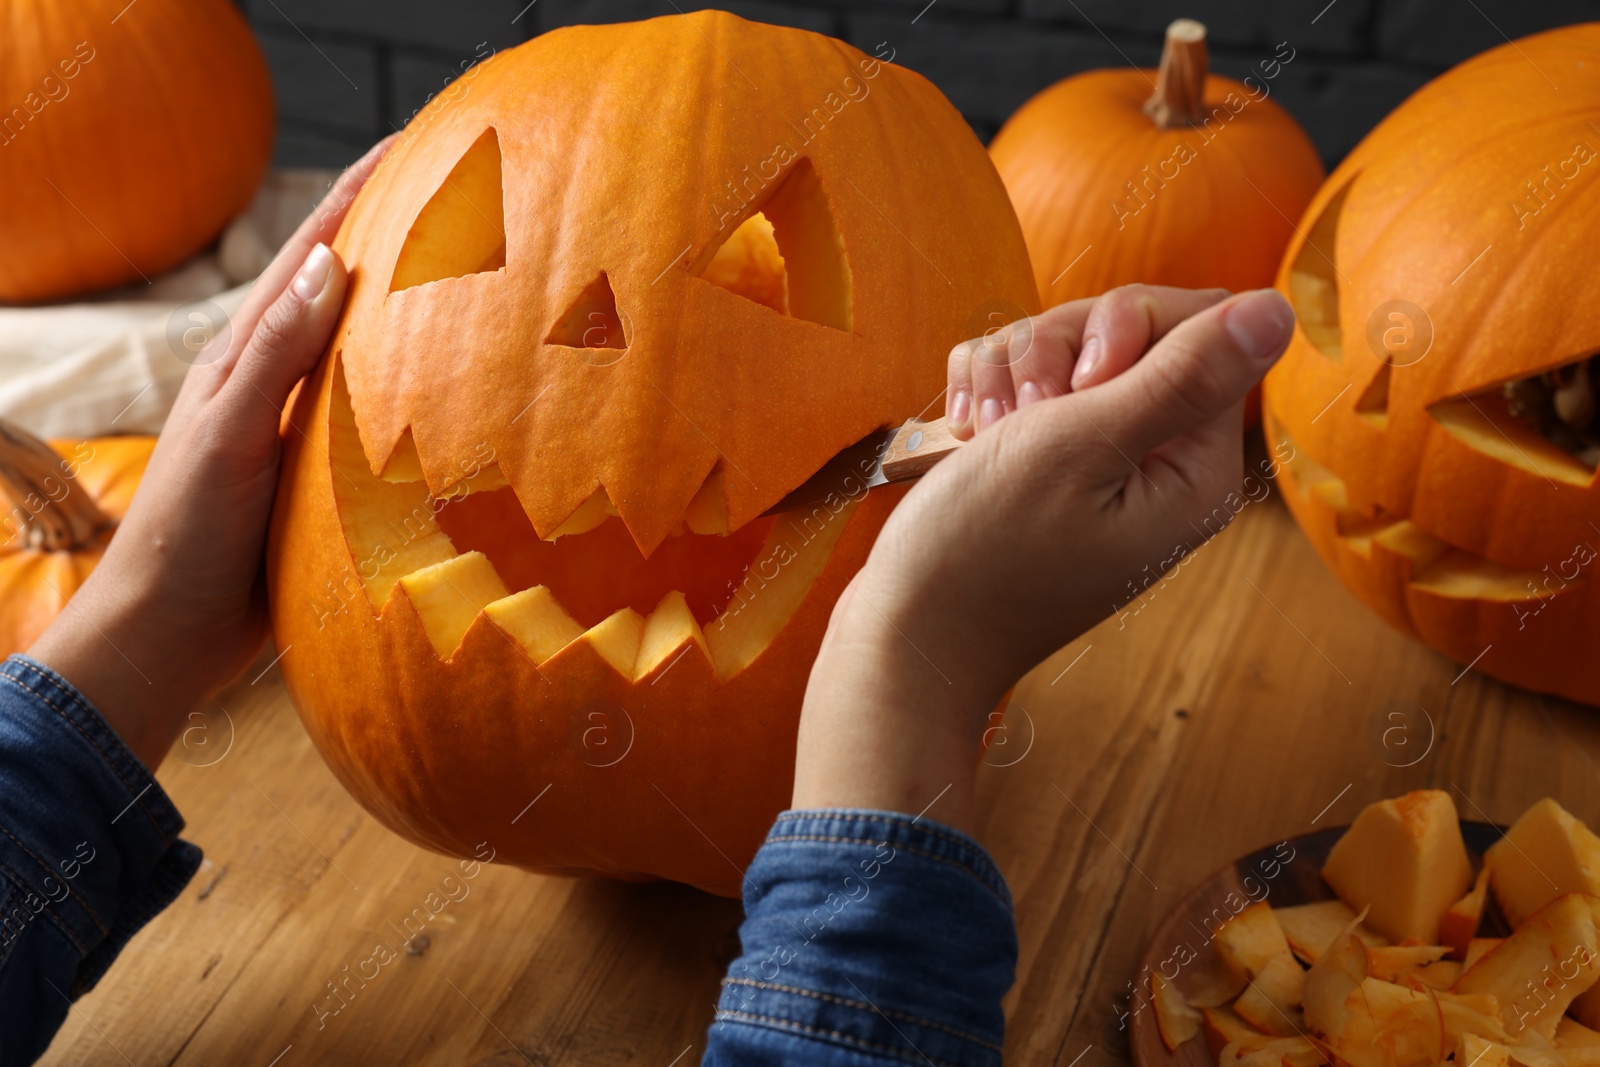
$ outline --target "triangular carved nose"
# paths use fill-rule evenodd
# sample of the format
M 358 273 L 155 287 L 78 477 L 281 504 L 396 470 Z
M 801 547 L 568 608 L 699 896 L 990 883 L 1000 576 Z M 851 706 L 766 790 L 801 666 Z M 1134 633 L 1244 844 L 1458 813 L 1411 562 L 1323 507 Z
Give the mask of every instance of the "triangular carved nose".
M 626 349 L 628 345 L 612 287 L 604 271 L 581 291 L 563 315 L 552 327 L 544 343 L 575 348 L 608 349 Z

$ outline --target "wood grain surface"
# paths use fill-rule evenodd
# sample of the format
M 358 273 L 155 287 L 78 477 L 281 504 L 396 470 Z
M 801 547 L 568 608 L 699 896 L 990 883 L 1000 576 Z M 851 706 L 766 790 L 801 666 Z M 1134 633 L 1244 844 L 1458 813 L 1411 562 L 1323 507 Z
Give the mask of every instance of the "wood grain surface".
M 1297 835 L 1348 822 L 1369 801 L 1426 786 L 1450 791 L 1464 820 L 1507 823 L 1546 794 L 1593 823 L 1600 814 L 1600 716 L 1593 710 L 1507 688 L 1400 637 L 1358 604 L 1325 571 L 1274 496 L 1244 507 L 1232 527 L 1121 613 L 1050 659 L 1018 686 L 1007 724 L 996 729 L 981 780 L 981 835 L 1015 891 L 1021 950 L 1017 982 L 1007 999 L 1009 1064 L 1090 1067 L 1128 1062 L 1128 1032 L 1120 1023 L 1131 981 L 1156 927 L 1190 889 L 1238 856 Z M 187 837 L 206 849 L 206 865 L 176 903 L 139 935 L 95 991 L 79 1001 L 43 1063 L 156 1065 L 469 1064 L 687 1067 L 699 1060 L 723 968 L 737 951 L 738 904 L 671 885 L 627 885 L 544 877 L 488 866 L 467 880 L 455 862 L 409 845 L 378 825 L 348 798 L 312 749 L 272 669 L 223 693 L 162 765 L 159 777 L 189 821 Z M 369 965 L 380 945 L 395 950 L 387 962 Z

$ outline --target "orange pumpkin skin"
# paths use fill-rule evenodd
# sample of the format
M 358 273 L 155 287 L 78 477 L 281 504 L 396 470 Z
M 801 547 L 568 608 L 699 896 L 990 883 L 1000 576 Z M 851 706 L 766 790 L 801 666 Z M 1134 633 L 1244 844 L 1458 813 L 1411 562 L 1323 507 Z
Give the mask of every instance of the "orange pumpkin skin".
M 110 538 L 108 534 L 79 549 L 52 551 L 27 546 L 21 530 L 30 513 L 39 510 L 43 499 L 13 500 L 0 491 L 0 503 L 4 508 L 0 531 L 5 540 L 0 545 L 0 657 L 26 650 L 54 619 L 98 563 Z M 55 484 L 73 493 L 86 492 L 110 519 L 121 520 L 145 471 L 157 438 L 150 435 L 51 441 L 73 476 Z
M 1587 465 L 1511 414 L 1500 387 L 1573 362 L 1600 350 L 1600 186 L 1581 184 L 1600 157 L 1600 23 L 1540 34 L 1477 56 L 1425 86 L 1376 128 L 1336 170 L 1310 206 L 1277 281 L 1300 318 L 1290 349 L 1264 383 L 1264 424 L 1284 464 L 1283 497 L 1319 553 L 1350 590 L 1397 628 L 1463 664 L 1519 686 L 1600 704 L 1600 676 L 1590 651 L 1600 632 L 1600 590 L 1591 560 L 1600 543 L 1600 501 Z M 1529 182 L 1547 182 L 1536 198 Z
M 269 599 L 284 676 L 313 741 L 352 794 L 391 829 L 440 852 L 469 856 L 486 844 L 498 860 L 537 870 L 672 879 L 729 895 L 791 790 L 795 730 L 806 680 L 835 599 L 862 563 L 901 490 L 875 490 L 828 525 L 832 549 L 806 548 L 806 517 L 757 518 L 848 443 L 924 410 L 942 394 L 945 357 L 980 309 L 1002 301 L 1022 314 L 1038 307 L 1023 241 L 997 175 L 958 114 L 924 79 L 827 38 L 707 11 L 641 23 L 557 30 L 488 61 L 418 117 L 357 198 L 336 245 L 352 271 L 352 290 L 328 360 L 295 402 L 269 548 Z M 623 345 L 583 348 L 564 325 L 597 285 L 613 294 Z M 479 490 L 444 507 L 393 564 L 374 544 L 408 521 L 392 514 L 465 482 Z M 757 253 L 731 266 L 716 250 L 755 248 L 743 221 L 757 211 L 772 224 L 787 273 L 774 287 Z M 568 613 L 553 643 L 506 620 L 543 585 Z M 792 535 L 800 560 L 765 587 L 739 572 L 764 573 L 759 541 Z M 741 669 L 726 669 L 730 635 L 747 621 L 770 628 Z M 696 625 L 658 631 L 662 589 L 684 590 Z M 650 617 L 620 667 L 612 637 L 632 626 L 618 602 Z M 456 204 L 451 240 L 432 241 L 439 203 Z M 728 578 L 742 589 L 732 624 L 716 600 Z M 706 500 L 730 534 L 699 534 Z M 618 514 L 592 529 L 577 519 L 601 504 Z M 419 561 L 434 563 L 375 597 L 373 591 Z M 439 641 L 441 620 L 457 609 L 469 620 Z M 486 194 L 498 165 L 503 218 Z M 434 600 L 460 586 L 467 609 Z M 430 577 L 461 565 L 449 588 Z M 588 532 L 538 541 L 579 524 Z
M 1077 74 L 1044 90 L 1020 107 L 994 138 L 989 150 L 1019 216 L 1044 305 L 1051 306 L 1136 283 L 1241 291 L 1271 285 L 1294 225 L 1323 179 L 1324 170 L 1314 147 L 1294 119 L 1256 85 L 1255 91 L 1232 79 L 1210 74 L 1205 81 L 1204 102 L 1210 117 L 1204 125 L 1161 128 L 1143 112 L 1157 72 L 1133 69 L 1108 69 Z
M 183 261 L 215 238 L 229 220 L 247 207 L 268 164 L 274 137 L 275 111 L 269 73 L 253 34 L 229 0 L 82 0 L 0 0 L 0 108 L 0 212 L 0 301 L 25 302 L 48 300 L 155 277 Z

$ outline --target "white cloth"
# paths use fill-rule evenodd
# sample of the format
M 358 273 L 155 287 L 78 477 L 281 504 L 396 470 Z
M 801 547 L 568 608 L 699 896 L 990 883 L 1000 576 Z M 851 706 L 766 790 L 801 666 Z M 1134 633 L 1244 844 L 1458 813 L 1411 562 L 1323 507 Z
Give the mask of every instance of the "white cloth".
M 197 350 L 237 311 L 253 280 L 326 192 L 337 171 L 287 170 L 270 172 L 249 209 L 228 227 L 218 244 L 154 281 L 66 303 L 30 306 L 0 305 L 0 415 L 43 437 L 86 437 L 117 433 L 158 433 Z

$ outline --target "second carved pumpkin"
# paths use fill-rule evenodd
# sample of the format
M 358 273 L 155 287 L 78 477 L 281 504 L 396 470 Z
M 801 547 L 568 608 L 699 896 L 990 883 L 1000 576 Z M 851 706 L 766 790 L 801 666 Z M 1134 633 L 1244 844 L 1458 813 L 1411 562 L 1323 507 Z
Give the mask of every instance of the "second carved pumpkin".
M 1354 594 L 1398 629 L 1474 670 L 1538 691 L 1600 705 L 1600 671 L 1592 653 L 1600 633 L 1600 403 L 1600 22 L 1547 31 L 1485 52 L 1428 83 L 1380 124 L 1345 159 L 1313 202 L 1281 269 L 1280 288 L 1297 312 L 1297 327 L 1288 350 L 1264 382 L 1264 424 L 1278 455 L 1290 457 L 1281 479 L 1284 499 L 1323 559 Z

